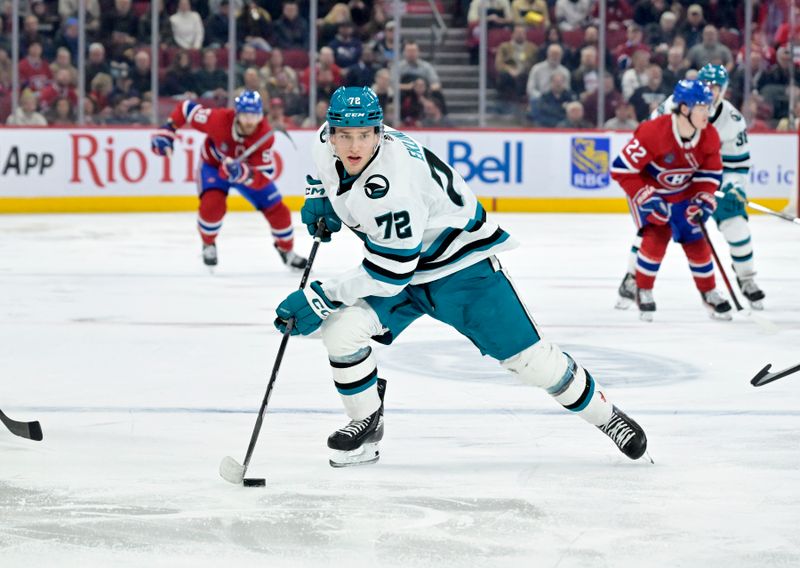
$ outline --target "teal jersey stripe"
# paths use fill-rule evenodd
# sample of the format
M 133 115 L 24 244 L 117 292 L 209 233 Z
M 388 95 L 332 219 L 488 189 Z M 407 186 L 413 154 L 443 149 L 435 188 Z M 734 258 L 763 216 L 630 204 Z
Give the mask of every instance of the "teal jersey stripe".
M 404 257 L 416 257 L 420 252 L 422 247 L 421 243 L 413 249 L 399 249 L 382 246 L 374 243 L 367 237 L 365 237 L 365 244 L 368 250 L 379 255 L 392 255 Z
M 743 153 L 745 154 L 733 155 L 722 155 L 722 161 L 732 161 L 736 162 L 745 161 L 751 158 L 749 153 Z
M 723 167 L 723 174 L 725 173 L 729 173 L 748 174 L 749 172 L 749 168 L 747 167 L 735 168 Z

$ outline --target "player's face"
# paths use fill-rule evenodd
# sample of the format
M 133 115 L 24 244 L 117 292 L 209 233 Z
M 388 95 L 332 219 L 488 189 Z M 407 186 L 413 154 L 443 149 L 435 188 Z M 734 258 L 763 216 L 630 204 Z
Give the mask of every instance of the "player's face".
M 709 105 L 701 105 L 697 104 L 691 109 L 690 116 L 691 121 L 694 127 L 700 130 L 704 129 L 708 125 L 709 119 Z
M 379 141 L 379 136 L 371 126 L 362 128 L 337 128 L 331 138 L 336 154 L 342 161 L 345 169 L 351 176 L 361 173 L 372 156 Z
M 721 96 L 721 88 L 718 84 L 706 83 L 706 87 L 707 85 L 711 91 L 713 95 L 713 101 L 714 105 L 719 104 Z
M 237 119 L 240 131 L 246 136 L 253 133 L 262 119 L 262 115 L 255 113 L 237 113 Z

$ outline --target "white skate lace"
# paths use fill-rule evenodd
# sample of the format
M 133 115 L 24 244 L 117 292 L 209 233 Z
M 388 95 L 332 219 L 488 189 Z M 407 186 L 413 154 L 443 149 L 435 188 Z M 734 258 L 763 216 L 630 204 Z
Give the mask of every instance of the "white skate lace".
M 628 424 L 620 415 L 615 412 L 609 422 L 609 423 L 600 429 L 611 438 L 619 448 L 624 448 L 631 439 L 635 436 L 635 432 L 630 428 Z
M 370 422 L 370 418 L 365 419 L 357 421 L 352 421 L 346 426 L 339 430 L 340 433 L 347 435 L 351 437 L 355 437 L 362 432 L 368 427 Z

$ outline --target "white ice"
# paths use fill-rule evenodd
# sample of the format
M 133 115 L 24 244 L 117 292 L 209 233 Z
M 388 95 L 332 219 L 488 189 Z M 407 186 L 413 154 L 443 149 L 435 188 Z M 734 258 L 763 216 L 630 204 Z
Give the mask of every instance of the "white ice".
M 41 420 L 45 441 L 31 443 L 0 428 L 0 567 L 53 566 L 216 566 L 489 567 L 800 567 L 800 373 L 756 389 L 748 381 L 767 362 L 780 369 L 800 362 L 800 227 L 763 215 L 752 219 L 759 283 L 767 293 L 765 317 L 779 326 L 771 335 L 742 313 L 731 322 L 712 321 L 701 306 L 680 248 L 672 244 L 656 285 L 656 322 L 639 322 L 636 312 L 612 309 L 633 231 L 627 215 L 494 215 L 523 245 L 502 258 L 546 336 L 578 359 L 606 386 L 606 394 L 645 427 L 655 465 L 628 460 L 599 431 L 562 409 L 542 391 L 518 384 L 455 332 L 429 319 L 419 320 L 391 347 L 378 349 L 381 374 L 388 379 L 386 433 L 378 465 L 336 470 L 328 466 L 326 436 L 346 423 L 319 338 L 291 339 L 249 473 L 267 478 L 266 488 L 242 488 L 225 483 L 216 472 L 223 455 L 242 460 L 280 339 L 271 322 L 276 304 L 299 283 L 299 274 L 287 272 L 272 249 L 264 220 L 254 213 L 229 214 L 219 240 L 220 266 L 213 276 L 201 264 L 194 214 L 7 216 L 0 223 L 0 407 L 16 420 Z M 323 280 L 360 259 L 357 239 L 341 234 L 320 249 L 314 277 Z M 298 250 L 307 252 L 311 242 L 298 218 Z M 714 227 L 711 235 L 724 258 L 730 257 Z

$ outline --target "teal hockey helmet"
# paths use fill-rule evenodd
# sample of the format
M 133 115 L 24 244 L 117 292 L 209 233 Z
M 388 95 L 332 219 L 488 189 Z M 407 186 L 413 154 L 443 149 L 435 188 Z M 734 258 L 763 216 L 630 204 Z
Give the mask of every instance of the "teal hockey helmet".
M 727 86 L 729 78 L 725 66 L 708 63 L 699 70 L 697 79 L 702 82 L 708 85 L 717 85 L 724 89 Z
M 377 96 L 371 88 L 365 87 L 340 87 L 332 95 L 326 117 L 329 127 L 333 128 L 340 127 L 381 127 L 383 120 L 383 112 Z

